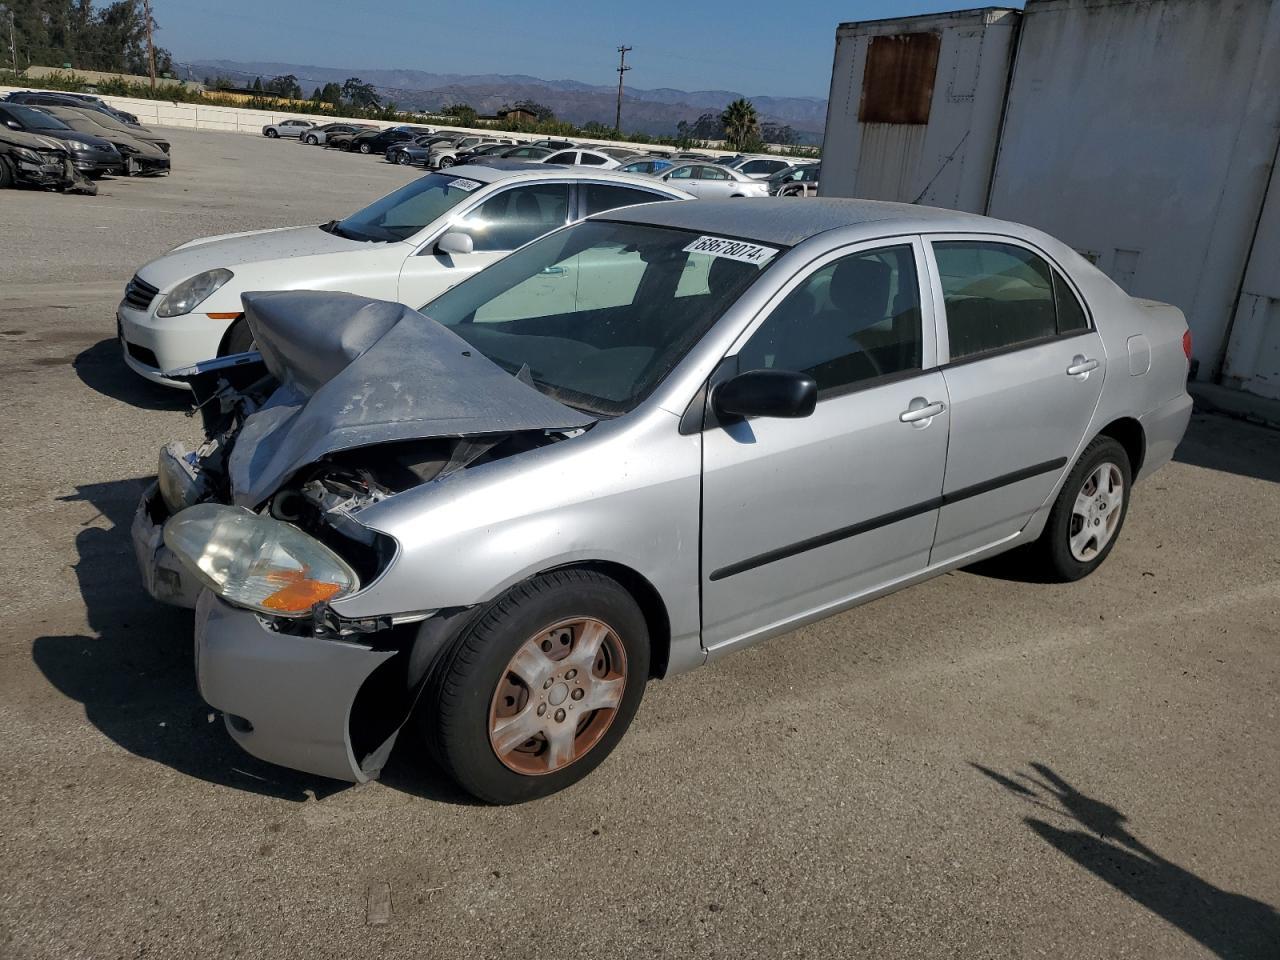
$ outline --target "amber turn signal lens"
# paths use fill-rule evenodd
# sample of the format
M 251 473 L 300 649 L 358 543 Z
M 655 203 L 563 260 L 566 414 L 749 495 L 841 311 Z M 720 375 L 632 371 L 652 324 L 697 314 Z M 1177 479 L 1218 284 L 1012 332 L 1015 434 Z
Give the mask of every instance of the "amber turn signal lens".
M 242 318 L 245 314 L 237 312 L 220 312 L 218 313 L 209 313 L 205 315 L 210 319 L 223 320 L 236 320 Z
M 308 611 L 317 603 L 330 599 L 340 592 L 342 588 L 340 584 L 306 578 L 306 572 L 290 572 L 270 573 L 266 579 L 273 583 L 284 583 L 282 587 L 268 596 L 262 601 L 262 605 L 271 610 L 283 613 L 299 613 Z

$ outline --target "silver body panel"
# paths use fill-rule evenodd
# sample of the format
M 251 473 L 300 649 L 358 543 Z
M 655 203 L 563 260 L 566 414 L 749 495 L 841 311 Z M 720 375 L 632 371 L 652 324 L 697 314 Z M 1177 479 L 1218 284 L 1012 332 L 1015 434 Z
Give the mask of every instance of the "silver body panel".
M 1181 340 L 1186 323 L 1176 308 L 1136 302 L 1066 246 L 1030 228 L 952 212 L 874 202 L 769 199 L 751 203 L 654 204 L 606 213 L 602 219 L 678 227 L 786 248 L 636 409 L 559 442 L 450 474 L 367 506 L 353 515 L 359 523 L 396 541 L 396 559 L 360 591 L 331 603 L 333 613 L 351 620 L 481 606 L 531 574 L 583 562 L 623 569 L 651 585 L 671 626 L 667 675 L 1037 537 L 1061 484 L 1084 446 L 1109 424 L 1124 418 L 1141 424 L 1146 440 L 1139 480 L 1169 460 L 1191 414 Z M 820 399 L 813 416 L 791 420 L 753 420 L 682 431 L 686 411 L 705 396 L 705 384 L 803 278 L 850 251 L 910 243 L 920 281 L 923 369 L 918 373 Z M 1094 329 L 965 363 L 951 364 L 939 278 L 929 242 L 944 237 L 983 237 L 1031 247 L 1065 275 L 1089 308 Z M 323 696 L 300 693 L 286 718 L 269 701 L 280 693 L 250 677 L 261 665 L 254 639 L 264 629 L 257 618 L 219 603 L 201 625 L 202 688 L 230 705 L 235 675 L 247 678 L 232 710 L 250 719 L 258 733 L 237 739 L 258 756 L 333 776 L 336 737 L 366 667 L 333 660 L 343 679 L 327 677 L 315 656 L 317 639 L 299 643 L 296 656 L 310 668 L 287 682 L 323 686 Z M 305 752 L 295 732 L 306 716 L 313 719 L 331 747 L 323 763 Z M 1130 364 L 1129 339 L 1145 337 L 1150 364 Z M 941 405 L 926 421 L 904 422 L 900 416 L 923 403 Z M 1066 373 L 1078 354 L 1098 361 L 1085 377 Z M 225 681 L 213 682 L 203 659 L 215 648 Z M 274 634 L 272 649 L 287 660 L 293 638 Z M 346 778 L 366 776 L 353 757 Z M 266 729 L 278 721 L 289 729 L 277 736 Z

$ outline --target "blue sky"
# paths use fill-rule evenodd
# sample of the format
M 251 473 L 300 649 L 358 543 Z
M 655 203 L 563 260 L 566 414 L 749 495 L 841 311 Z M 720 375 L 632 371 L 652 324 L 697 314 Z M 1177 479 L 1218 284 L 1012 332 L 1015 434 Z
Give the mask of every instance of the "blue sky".
M 153 7 L 160 31 L 156 41 L 171 50 L 178 61 L 201 59 L 263 60 L 340 67 L 412 68 L 447 73 L 518 73 L 604 84 L 616 83 L 617 45 L 630 44 L 628 84 L 646 88 L 727 89 L 753 95 L 826 96 L 829 84 L 835 27 L 838 22 L 907 15 L 981 5 L 960 0 L 811 0 L 788 4 L 772 0 L 713 0 L 701 3 L 660 0 L 596 3 L 585 0 L 471 0 L 442 3 L 420 0 L 154 0 Z

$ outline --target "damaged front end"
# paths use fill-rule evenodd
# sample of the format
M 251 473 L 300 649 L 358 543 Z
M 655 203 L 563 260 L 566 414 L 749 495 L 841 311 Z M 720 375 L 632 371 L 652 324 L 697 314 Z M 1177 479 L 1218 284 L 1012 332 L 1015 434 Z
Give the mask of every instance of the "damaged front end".
M 396 562 L 396 540 L 361 523 L 360 514 L 369 506 L 475 466 L 570 438 L 591 425 L 592 418 L 559 403 L 488 361 L 448 330 L 404 306 L 345 294 L 280 292 L 243 295 L 246 317 L 259 351 L 209 362 L 173 375 L 190 384 L 205 430 L 205 440 L 194 452 L 172 443 L 161 451 L 157 479 L 142 498 L 132 529 L 143 582 L 155 599 L 196 609 L 197 673 L 201 694 L 225 714 L 228 730 L 249 752 L 270 761 L 336 778 L 361 781 L 376 776 L 427 674 L 432 657 L 470 613 L 465 610 L 434 610 L 355 620 L 339 617 L 329 602 L 361 591 Z
M 42 188 L 95 195 L 97 186 L 76 169 L 71 155 L 63 143 L 50 137 L 0 128 L 0 163 L 4 164 L 15 183 Z

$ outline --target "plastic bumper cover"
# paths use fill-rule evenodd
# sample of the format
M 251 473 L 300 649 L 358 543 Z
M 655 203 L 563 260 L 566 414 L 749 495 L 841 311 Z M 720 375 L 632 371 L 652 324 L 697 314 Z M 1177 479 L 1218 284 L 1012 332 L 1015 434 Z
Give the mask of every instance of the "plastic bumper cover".
M 160 502 L 157 482 L 152 482 L 144 493 L 131 524 L 131 534 L 136 560 L 144 586 L 149 594 L 158 601 L 188 608 L 194 608 L 201 589 L 200 583 L 191 575 L 163 542 L 163 522 L 158 522 L 157 517 L 163 516 L 164 508 Z
M 139 310 L 122 301 L 117 310 L 118 331 L 126 364 L 146 379 L 162 385 L 190 389 L 187 385 L 166 377 L 165 372 L 182 369 L 217 356 L 224 335 L 232 321 L 212 319 L 201 312 L 168 318 L 158 318 L 153 312 L 155 304 L 146 311 Z
M 1192 398 L 1185 392 L 1139 418 L 1146 441 L 1146 449 L 1142 467 L 1136 480 L 1142 480 L 1170 461 L 1188 426 L 1192 410 Z
M 373 753 L 363 769 L 353 750 L 349 720 L 358 692 L 376 669 L 396 653 L 344 641 L 283 634 L 270 629 L 256 614 L 233 607 L 203 590 L 196 605 L 195 652 L 198 690 L 209 705 L 224 712 L 227 730 L 242 748 L 259 759 L 311 773 L 346 781 L 365 782 L 377 775 L 391 744 Z

